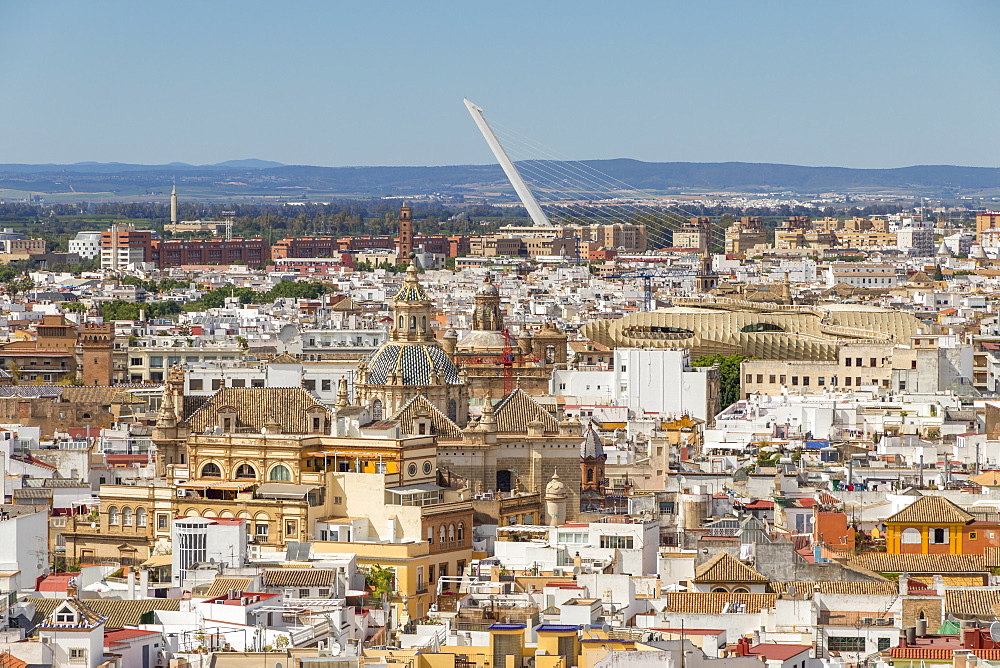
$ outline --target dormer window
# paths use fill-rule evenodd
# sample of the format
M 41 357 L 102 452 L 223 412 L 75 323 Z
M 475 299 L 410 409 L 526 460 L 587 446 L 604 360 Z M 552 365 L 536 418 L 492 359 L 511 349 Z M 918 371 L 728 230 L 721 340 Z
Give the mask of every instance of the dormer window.
M 224 406 L 219 409 L 217 413 L 219 424 L 223 433 L 234 433 L 237 423 L 237 418 L 236 409 L 231 406 Z
M 76 622 L 76 615 L 70 608 L 63 608 L 55 614 L 55 619 L 56 623 L 67 623 L 71 624 Z

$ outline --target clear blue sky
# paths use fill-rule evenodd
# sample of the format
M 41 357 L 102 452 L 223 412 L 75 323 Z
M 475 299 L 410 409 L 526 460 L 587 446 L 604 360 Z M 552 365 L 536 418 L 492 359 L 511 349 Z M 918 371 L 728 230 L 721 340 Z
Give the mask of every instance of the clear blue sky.
M 869 167 L 939 164 L 997 166 L 1000 146 L 1000 39 L 1000 2 L 891 1 L 826 2 L 507 0 L 503 2 L 252 1 L 134 2 L 5 0 L 0 5 L 0 163 L 101 161 L 206 163 L 253 157 L 293 164 L 338 165 L 438 165 L 494 162 L 461 102 L 467 96 L 485 109 L 488 118 L 554 148 L 559 156 L 577 159 L 627 157 L 651 161 L 737 161 Z

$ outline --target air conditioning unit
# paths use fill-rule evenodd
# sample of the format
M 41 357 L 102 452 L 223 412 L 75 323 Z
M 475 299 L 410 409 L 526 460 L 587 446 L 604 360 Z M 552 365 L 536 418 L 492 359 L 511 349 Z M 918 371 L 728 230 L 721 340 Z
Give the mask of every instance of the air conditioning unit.
M 876 620 L 876 626 L 892 626 L 894 620 L 891 618 L 881 618 Z
M 863 617 L 861 621 L 863 622 L 861 623 L 867 625 L 871 625 L 874 623 L 874 619 L 870 617 Z
M 186 495 L 186 490 L 183 488 L 178 488 L 176 491 L 176 496 L 179 497 L 185 497 Z

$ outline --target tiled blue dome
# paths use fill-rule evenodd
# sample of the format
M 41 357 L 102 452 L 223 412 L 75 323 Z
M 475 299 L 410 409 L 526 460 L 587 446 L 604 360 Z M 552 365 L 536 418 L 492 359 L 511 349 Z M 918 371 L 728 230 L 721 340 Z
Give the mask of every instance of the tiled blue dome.
M 461 384 L 458 370 L 444 351 L 434 343 L 410 342 L 387 342 L 365 361 L 364 366 L 367 370 L 366 384 L 371 385 L 387 384 L 391 375 L 395 373 L 399 374 L 403 385 L 431 385 L 431 375 L 435 370 L 439 375 L 443 383 L 451 385 Z

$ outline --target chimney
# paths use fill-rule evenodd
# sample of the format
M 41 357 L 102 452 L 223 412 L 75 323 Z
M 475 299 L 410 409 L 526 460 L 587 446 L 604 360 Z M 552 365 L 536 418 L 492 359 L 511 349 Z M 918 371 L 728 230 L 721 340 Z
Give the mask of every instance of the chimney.
M 128 600 L 136 600 L 136 580 L 135 573 L 130 570 L 127 575 L 127 596 Z
M 945 596 L 945 583 L 942 576 L 939 574 L 935 574 L 933 577 L 933 584 L 937 595 L 943 597 Z

